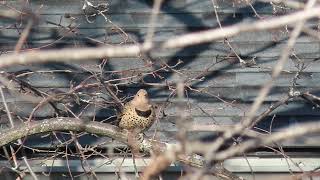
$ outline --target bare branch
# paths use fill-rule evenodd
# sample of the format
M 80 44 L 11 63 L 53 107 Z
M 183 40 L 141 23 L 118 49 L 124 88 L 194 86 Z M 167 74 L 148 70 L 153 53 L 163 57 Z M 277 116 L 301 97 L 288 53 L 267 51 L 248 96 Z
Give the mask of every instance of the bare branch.
M 102 58 L 111 57 L 134 57 L 138 56 L 141 51 L 140 47 L 136 45 L 131 46 L 127 45 L 125 46 L 99 47 L 100 48 L 67 48 L 60 50 L 35 51 L 25 52 L 18 54 L 13 54 L 5 55 L 1 56 L 1 60 L 0 67 L 2 67 L 17 64 L 25 64 L 37 62 L 37 63 L 50 62 L 50 61 L 61 62 L 68 60 L 69 61 L 79 61 Z
M 311 8 L 307 10 L 299 11 L 288 15 L 280 16 L 282 17 L 271 18 L 268 20 L 261 20 L 254 23 L 249 23 L 251 24 L 245 23 L 239 24 L 227 27 L 220 28 L 212 30 L 205 31 L 193 33 L 188 34 L 173 38 L 163 43 L 162 48 L 173 48 L 184 47 L 204 43 L 211 42 L 218 39 L 229 37 L 236 35 L 242 32 L 252 32 L 264 30 L 268 30 L 295 23 L 299 21 L 308 19 L 314 17 L 318 17 L 320 16 L 318 12 L 320 11 L 320 7 L 318 5 L 317 7 Z
M 218 138 L 211 146 L 206 155 L 206 159 L 208 159 L 208 160 L 212 158 L 212 153 L 213 153 L 218 150 L 218 149 L 225 141 L 226 140 L 232 137 L 232 136 L 241 132 L 246 128 L 251 125 L 254 117 L 257 111 L 258 110 L 273 86 L 274 82 L 281 72 L 283 67 L 287 61 L 292 49 L 295 44 L 296 40 L 300 34 L 301 31 L 305 22 L 304 20 L 300 20 L 291 34 L 286 47 L 284 48 L 280 57 L 280 58 L 277 63 L 274 67 L 272 73 L 272 77 L 269 81 L 268 80 L 260 91 L 258 96 L 255 100 L 250 109 L 241 123 L 238 123 L 232 131 L 226 132 L 222 135 L 224 136 Z M 306 6 L 306 10 L 310 9 L 316 2 L 316 0 L 310 0 Z
M 154 3 L 151 16 L 149 22 L 148 30 L 145 42 L 144 43 L 145 48 L 147 48 L 147 49 L 152 47 L 152 40 L 154 35 L 155 25 L 161 6 L 162 2 L 162 0 L 155 0 Z
M 233 146 L 224 151 L 217 153 L 214 159 L 217 160 L 223 160 L 233 156 L 241 154 L 247 150 L 250 149 L 263 145 L 268 145 L 285 140 L 287 140 L 303 136 L 304 135 L 314 133 L 319 133 L 320 129 L 320 123 L 316 122 L 318 123 L 310 122 L 312 123 L 304 123 L 304 124 L 283 129 L 280 129 L 279 132 L 274 133 L 268 136 L 260 137 L 253 140 L 249 140 L 240 144 L 236 146 Z
M 167 40 L 154 47 L 153 50 L 162 50 L 176 48 L 180 48 L 192 45 L 211 42 L 219 39 L 233 36 L 242 32 L 250 32 L 273 29 L 286 25 L 295 23 L 299 21 L 319 16 L 320 6 L 312 8 L 287 15 L 267 20 L 261 20 L 254 23 L 246 24 L 248 23 L 241 24 L 210 30 L 182 35 Z M 117 46 L 93 48 L 79 48 L 75 49 L 73 48 L 58 50 L 37 51 L 25 52 L 18 54 L 14 54 L 4 55 L 0 57 L 0 67 L 2 67 L 17 64 L 40 63 L 52 61 L 60 62 L 71 61 L 80 61 L 110 57 L 137 57 L 140 53 L 152 50 L 147 48 L 143 48 L 139 45 L 125 45 L 121 46 Z

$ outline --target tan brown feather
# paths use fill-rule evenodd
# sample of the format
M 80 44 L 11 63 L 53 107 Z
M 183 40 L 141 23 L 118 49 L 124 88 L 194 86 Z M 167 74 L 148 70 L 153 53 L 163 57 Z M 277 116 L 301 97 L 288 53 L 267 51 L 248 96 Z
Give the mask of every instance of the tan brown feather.
M 136 94 L 132 100 L 130 102 L 126 103 L 121 114 L 120 118 L 119 127 L 130 131 L 134 131 L 137 133 L 143 132 L 149 129 L 152 125 L 155 119 L 155 112 L 154 108 L 151 104 L 148 97 L 147 91 L 143 89 L 140 89 Z

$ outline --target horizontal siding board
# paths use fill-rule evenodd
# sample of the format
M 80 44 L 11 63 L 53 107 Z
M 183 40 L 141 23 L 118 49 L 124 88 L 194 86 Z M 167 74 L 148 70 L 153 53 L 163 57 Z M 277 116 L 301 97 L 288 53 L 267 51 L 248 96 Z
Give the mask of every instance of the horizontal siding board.
M 203 101 L 199 102 L 195 100 L 196 102 L 190 103 L 191 109 L 186 108 L 183 112 L 189 114 L 195 117 L 197 116 L 201 117 L 210 115 L 211 116 L 227 116 L 231 117 L 244 116 L 246 111 L 251 108 L 251 104 L 247 103 L 243 103 L 235 102 L 231 105 L 220 102 L 210 101 L 211 100 Z M 287 115 L 293 116 L 298 115 L 319 116 L 320 112 L 319 108 L 316 108 L 312 105 L 308 103 L 302 102 L 294 102 L 284 105 L 275 110 L 271 115 L 275 114 L 278 115 Z M 70 109 L 74 111 L 75 115 L 81 112 L 82 116 L 80 117 L 91 117 L 95 116 L 98 118 L 107 118 L 114 114 L 114 108 L 108 107 L 103 108 L 99 106 L 88 106 L 84 103 L 81 105 L 77 105 L 76 102 L 71 102 Z M 29 117 L 30 113 L 37 104 L 30 103 L 26 102 L 17 102 L 11 103 L 11 101 L 8 105 L 13 114 L 22 117 Z M 54 117 L 55 113 L 53 109 L 50 105 L 46 105 L 40 108 L 34 115 L 34 117 L 43 118 Z M 179 110 L 176 105 L 172 104 L 165 108 L 165 114 L 168 116 L 175 116 Z M 270 107 L 271 103 L 265 102 L 257 112 L 257 115 L 265 111 Z M 57 108 L 65 109 L 61 103 Z M 157 102 L 157 104 L 163 104 L 163 102 Z
M 319 118 L 316 116 L 306 116 L 308 115 L 301 116 L 287 115 L 289 116 L 283 115 L 277 115 L 276 117 L 268 116 L 252 130 L 260 131 L 256 128 L 262 128 L 269 131 L 271 125 L 272 125 L 272 132 L 276 132 L 285 127 L 298 125 L 301 123 L 306 122 L 319 121 Z M 202 128 L 204 127 L 210 129 L 211 125 L 213 129 L 218 125 L 220 125 L 223 127 L 230 127 L 236 123 L 239 123 L 243 117 L 239 116 L 233 116 L 235 117 L 227 116 L 214 116 L 210 117 L 206 116 L 197 116 L 187 120 L 183 122 L 189 126 L 194 128 L 188 130 L 191 132 L 202 132 L 195 128 Z M 179 117 L 177 116 L 167 116 L 156 121 L 149 131 L 146 132 L 147 135 L 150 135 L 157 131 L 158 132 L 162 132 L 174 135 L 178 130 L 176 122 Z M 7 120 L 4 118 L 1 122 L 1 128 L 8 128 L 9 125 Z M 204 131 L 207 132 L 215 132 L 213 131 Z M 271 123 L 271 119 L 274 119 L 272 123 Z M 104 123 L 109 123 L 108 121 Z
M 210 102 L 197 102 L 190 111 L 193 116 L 204 116 L 203 110 L 207 112 L 206 113 L 217 116 L 244 116 L 245 112 L 249 109 L 251 108 L 251 104 L 235 103 L 231 106 L 224 103 L 213 103 L 209 101 Z M 287 105 L 282 106 L 277 109 L 272 113 L 270 114 L 285 115 L 319 115 L 320 113 L 319 109 L 315 108 L 312 105 L 305 103 L 294 102 L 296 103 L 290 103 Z M 257 112 L 256 114 L 260 114 L 266 110 L 270 107 L 271 103 L 266 103 L 261 106 L 261 107 Z M 177 113 L 179 109 L 175 106 L 171 106 L 173 107 L 168 108 L 167 114 L 169 115 L 173 115 Z M 186 113 L 190 112 L 189 110 L 185 110 L 185 114 Z M 198 109 L 199 106 L 202 110 Z
M 231 43 L 233 47 L 239 55 L 246 56 L 269 57 L 279 57 L 282 52 L 282 48 L 286 46 L 286 43 L 281 43 L 271 46 L 263 42 L 243 42 L 239 43 L 233 42 L 235 43 Z M 189 48 L 187 52 L 183 51 L 175 50 L 163 52 L 156 52 L 152 55 L 163 57 L 163 56 L 178 55 L 196 54 L 200 56 L 215 56 L 219 55 L 224 56 L 230 55 L 231 51 L 229 47 L 225 44 L 218 43 L 214 43 L 207 47 L 201 46 L 199 47 Z M 319 57 L 320 53 L 319 44 L 310 42 L 311 43 L 298 43 L 294 45 L 295 52 L 297 56 L 306 57 Z
M 207 46 L 205 45 L 191 48 L 187 48 L 183 50 L 179 49 L 166 50 L 162 51 L 152 52 L 152 55 L 160 58 L 180 56 L 190 57 L 199 56 L 206 57 L 211 56 L 209 57 L 220 56 L 229 56 L 232 52 L 229 47 L 225 44 L 219 43 L 213 43 Z M 243 42 L 239 43 L 235 42 L 231 44 L 233 47 L 240 56 L 259 57 L 267 58 L 274 57 L 279 57 L 282 52 L 282 48 L 286 46 L 286 43 L 273 44 L 267 44 L 264 42 Z M 294 47 L 295 53 L 298 57 L 305 58 L 305 57 L 310 58 L 318 58 L 320 55 L 320 43 L 315 43 L 309 42 L 311 43 L 297 43 Z M 60 44 L 56 43 L 50 47 L 55 47 L 59 48 L 66 47 L 79 47 L 79 45 L 69 44 L 69 45 L 64 43 Z M 2 51 L 12 51 L 14 45 L 12 44 L 11 46 L 2 44 Z M 48 44 L 42 45 L 37 45 L 33 48 L 37 48 Z
M 196 72 L 200 73 L 202 71 L 208 70 L 208 73 L 216 73 L 220 75 L 224 73 L 270 73 L 273 67 L 279 59 L 277 58 L 255 58 L 256 65 L 247 67 L 240 64 L 237 59 L 224 57 L 197 57 L 193 58 L 189 57 L 177 57 L 175 60 L 181 59 L 181 65 L 175 68 L 176 70 L 180 70 L 184 73 L 188 74 L 188 72 Z M 102 61 L 93 60 L 79 63 L 61 63 L 39 64 L 31 66 L 20 65 L 12 66 L 0 69 L 11 73 L 15 72 L 21 75 L 18 77 L 29 77 L 27 74 L 23 76 L 23 72 L 32 72 L 33 70 L 35 76 L 50 74 L 55 76 L 59 76 L 59 72 L 53 72 L 59 70 L 64 71 L 64 70 L 72 74 L 92 72 L 101 72 L 99 65 Z M 153 71 L 151 67 L 146 66 L 142 58 L 110 58 L 106 64 L 105 73 L 115 73 L 118 71 L 145 72 Z M 320 72 L 320 61 L 313 58 L 309 59 L 303 57 L 303 61 L 307 67 L 302 74 L 302 79 L 309 74 Z M 298 71 L 296 65 L 298 60 L 290 58 L 283 68 L 285 74 L 292 74 Z M 250 61 L 252 57 L 248 57 L 244 60 Z M 176 64 L 172 62 L 169 64 L 173 65 Z M 166 62 L 171 62 L 167 60 Z
M 149 20 L 150 14 L 146 13 L 134 13 L 132 14 L 113 14 L 107 15 L 107 18 L 114 23 L 107 22 L 103 16 L 98 16 L 94 19 L 92 19 L 92 23 L 88 22 L 83 14 L 75 15 L 74 14 L 73 18 L 68 18 L 63 15 L 40 15 L 38 23 L 38 27 L 42 28 L 49 27 L 57 27 L 57 24 L 68 28 L 71 24 L 71 27 L 84 28 L 115 28 L 114 24 L 120 27 L 125 28 L 147 28 L 149 25 Z M 159 14 L 157 23 L 155 23 L 155 28 L 201 28 L 206 29 L 219 27 L 216 19 L 213 13 L 209 15 L 201 13 L 189 13 L 184 14 Z M 221 24 L 224 26 L 232 25 L 238 23 L 251 23 L 258 19 L 250 15 L 246 16 L 241 15 L 233 16 L 233 14 L 224 14 L 219 16 Z M 0 21 L 0 26 L 5 27 L 16 23 L 16 20 L 8 20 L 4 21 Z M 308 26 L 312 26 L 316 27 L 318 22 L 314 19 L 307 22 Z M 268 16 L 264 19 L 272 18 L 274 16 Z
M 181 68 L 176 68 L 184 71 L 193 72 L 191 71 L 200 72 L 208 69 L 209 72 L 214 72 L 218 71 L 222 73 L 229 72 L 249 72 L 270 72 L 272 68 L 278 60 L 278 58 L 255 58 L 256 65 L 250 67 L 246 67 L 239 64 L 238 60 L 234 58 L 218 57 L 194 57 L 196 58 L 180 57 L 182 58 L 176 57 L 182 61 Z M 143 70 L 150 71 L 150 69 L 145 67 L 144 63 L 141 59 L 125 58 L 112 58 L 108 61 L 108 65 L 115 71 L 123 71 L 133 69 Z M 320 72 L 320 62 L 313 59 L 308 59 L 304 58 L 303 60 L 308 67 L 303 71 L 307 73 L 312 72 Z M 298 71 L 296 64 L 291 58 L 284 66 L 284 71 L 294 72 Z M 96 69 L 92 66 L 87 68 L 94 71 L 99 71 Z M 249 57 L 244 59 L 250 62 L 251 58 Z M 78 66 L 84 66 L 89 63 L 83 63 Z
M 202 93 L 194 92 L 188 92 L 188 97 L 191 101 L 208 102 L 221 102 L 220 98 L 228 102 L 235 101 L 239 103 L 249 103 L 253 102 L 258 95 L 260 91 L 260 87 L 242 87 L 241 86 L 232 88 L 228 87 L 220 87 L 204 88 Z M 166 101 L 172 91 L 164 90 L 160 90 L 156 88 L 148 88 L 140 86 L 129 86 L 127 87 L 119 87 L 123 92 L 117 95 L 121 98 L 126 97 L 131 97 L 141 88 L 146 88 L 148 91 L 152 100 L 156 102 Z M 286 97 L 288 93 L 288 87 L 281 87 L 277 86 L 271 89 L 269 95 L 265 99 L 266 102 L 270 102 L 274 103 L 281 99 Z M 97 97 L 100 97 L 106 99 L 111 99 L 108 94 L 103 88 L 97 88 L 86 88 L 81 91 L 82 94 L 85 94 L 81 98 L 86 100 L 90 100 L 95 93 Z M 6 101 L 13 103 L 25 103 L 29 101 L 24 98 L 23 95 L 24 94 L 35 96 L 30 93 L 23 92 L 20 97 L 18 93 L 14 93 L 6 91 L 5 93 Z M 54 88 L 54 92 L 52 88 L 38 88 L 40 91 L 52 96 L 56 95 L 60 93 L 68 92 L 71 88 Z M 302 92 L 310 90 L 310 88 L 302 87 L 296 89 Z M 319 92 L 311 92 L 316 95 L 319 95 Z M 91 96 L 84 96 L 89 93 L 91 93 Z M 72 99 L 76 97 L 68 97 Z M 1 98 L 0 102 L 2 102 Z
M 96 28 L 92 29 L 84 28 L 79 28 L 76 30 L 77 34 L 69 32 L 67 30 L 56 27 L 40 27 L 42 28 L 37 28 L 32 32 L 28 38 L 28 42 L 32 42 L 32 44 L 41 44 L 50 43 L 57 40 L 62 38 L 62 42 L 67 43 L 69 42 L 64 42 L 70 39 L 77 42 L 86 41 L 86 36 L 102 42 L 115 44 L 123 42 L 127 39 L 125 35 L 118 31 L 113 28 Z M 265 31 L 253 32 L 241 33 L 238 35 L 228 38 L 229 42 L 234 43 L 257 43 L 262 42 L 266 44 L 271 43 L 287 42 L 288 34 L 283 31 L 279 30 L 275 31 Z M 155 36 L 153 40 L 156 42 L 160 42 L 176 36 L 180 34 L 184 34 L 190 31 L 186 28 L 168 28 L 156 28 L 154 37 Z M 7 29 L 0 29 L 0 41 L 8 43 L 16 43 L 19 37 L 19 34 L 22 29 L 9 28 Z M 122 28 L 130 38 L 126 41 L 132 42 L 131 38 L 137 42 L 142 42 L 145 38 L 147 34 L 147 28 Z M 317 39 L 304 35 L 297 38 L 296 42 L 299 43 L 318 43 Z M 223 40 L 218 40 L 214 42 L 223 42 Z
M 316 135 L 310 136 L 312 135 L 305 135 L 307 136 L 297 138 L 292 140 L 288 140 L 277 144 L 283 147 L 291 148 L 289 147 L 296 148 L 319 148 L 318 140 L 320 136 Z M 86 135 L 87 136 L 79 137 L 79 141 L 83 146 L 88 145 L 95 146 L 99 146 L 99 148 L 105 148 L 124 147 L 123 144 L 105 137 L 97 137 Z M 61 143 L 53 140 L 55 138 L 48 139 L 50 138 L 45 138 L 37 136 L 31 136 L 25 140 L 24 145 L 29 147 L 38 148 L 55 148 Z M 155 137 L 159 140 L 163 142 L 173 143 L 177 142 L 175 135 L 176 132 L 164 132 L 158 131 Z M 212 137 L 212 133 L 204 132 L 193 132 L 189 133 L 191 138 L 200 137 L 204 138 L 207 136 Z M 148 132 L 147 135 L 149 137 L 154 137 L 154 132 Z M 259 155 L 264 155 L 262 151 Z M 69 146 L 72 147 L 72 145 Z M 273 146 L 276 147 L 278 146 Z
M 195 80 L 190 84 L 196 87 L 212 88 L 217 87 L 230 87 L 253 86 L 260 86 L 264 84 L 271 79 L 271 72 L 261 72 L 245 73 L 247 72 L 239 73 L 223 73 L 213 72 L 205 76 L 203 80 Z M 60 73 L 58 74 L 42 73 L 40 74 L 32 74 L 28 76 L 21 79 L 27 82 L 35 87 L 58 88 L 65 88 L 70 87 L 70 83 L 73 84 L 79 84 L 89 76 L 89 74 L 81 73 Z M 318 87 L 320 73 L 302 73 L 300 80 L 298 80 L 298 87 L 307 87 L 312 88 Z M 130 74 L 127 75 L 115 73 L 109 76 L 113 83 L 127 85 L 139 83 L 139 78 L 135 77 L 127 79 L 133 76 Z M 295 76 L 295 73 L 289 73 L 291 74 L 284 73 L 279 76 L 275 81 L 274 85 L 280 87 L 290 87 L 292 84 L 292 80 Z M 144 76 L 144 80 L 148 83 L 164 83 L 164 81 L 160 78 L 155 77 L 152 75 Z M 184 80 L 188 80 L 192 79 L 196 77 L 203 72 L 195 72 L 186 72 L 183 77 Z M 175 82 L 174 78 L 172 73 L 164 73 L 156 73 L 165 78 L 166 78 L 167 82 Z M 96 83 L 96 81 L 92 80 L 88 80 L 87 83 Z M 114 78 L 121 79 L 123 80 L 114 81 Z M 134 72 L 135 75 L 138 72 Z M 108 74 L 105 75 L 108 77 Z
M 41 6 L 40 13 L 43 14 L 63 14 L 67 12 L 72 13 L 80 13 L 83 5 L 83 1 L 73 0 L 64 1 L 54 0 L 34 0 L 30 2 L 32 9 L 39 9 Z M 211 0 L 204 0 L 200 1 L 196 0 L 176 0 L 174 1 L 166 1 L 162 6 L 162 11 L 168 13 L 195 12 L 213 12 L 213 7 Z M 109 8 L 108 13 L 118 13 L 151 12 L 152 6 L 148 0 L 141 0 L 137 1 L 127 0 L 116 1 L 94 0 L 89 1 L 94 5 L 101 3 L 109 2 Z M 253 13 L 252 9 L 242 2 L 233 4 L 233 3 L 228 1 L 222 0 L 216 0 L 215 3 L 218 11 L 221 12 L 234 13 L 232 12 L 245 13 Z M 287 8 L 278 8 L 279 6 L 272 7 L 269 3 L 261 3 L 257 2 L 252 4 L 255 8 L 256 12 L 260 14 L 273 14 L 276 12 L 290 12 L 291 10 Z M 6 3 L 12 7 L 19 9 L 22 7 L 19 3 L 18 5 L 16 0 L 7 0 Z

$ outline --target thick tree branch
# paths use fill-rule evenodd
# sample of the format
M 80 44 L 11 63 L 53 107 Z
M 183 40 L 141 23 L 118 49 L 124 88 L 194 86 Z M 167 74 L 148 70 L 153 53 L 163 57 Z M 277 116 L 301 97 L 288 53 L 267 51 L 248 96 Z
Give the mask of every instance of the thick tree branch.
M 119 129 L 118 127 L 105 123 L 90 121 L 85 121 L 74 118 L 53 118 L 40 121 L 33 121 L 13 128 L 0 131 L 0 146 L 3 146 L 11 142 L 27 136 L 54 131 L 68 131 L 85 132 L 97 135 L 109 137 L 128 145 L 128 141 L 127 134 Z M 217 160 L 224 160 L 230 157 L 241 154 L 249 149 L 264 145 L 269 145 L 276 142 L 287 140 L 302 136 L 307 134 L 320 132 L 320 123 L 306 123 L 304 124 L 283 129 L 278 132 L 271 135 L 257 136 L 255 139 L 246 141 L 239 145 L 233 147 L 221 152 L 217 153 L 214 159 Z M 147 140 L 146 142 L 137 145 L 146 152 L 156 151 L 159 153 L 168 151 L 168 147 L 179 150 L 180 144 L 169 144 Z M 176 160 L 195 167 L 202 167 L 204 163 L 204 160 L 201 156 L 195 155 L 186 156 L 178 153 Z M 205 144 L 202 144 L 204 152 L 207 148 Z
M 115 139 L 121 142 L 125 143 L 127 142 L 127 138 L 126 134 L 122 132 L 115 126 L 106 123 L 102 123 L 90 121 L 85 121 L 79 120 L 75 118 L 51 118 L 53 119 L 48 119 L 40 121 L 34 121 L 24 124 L 19 125 L 13 128 L 0 131 L 0 147 L 7 144 L 20 138 L 36 134 L 54 131 L 67 131 L 86 132 L 98 135 L 105 136 Z

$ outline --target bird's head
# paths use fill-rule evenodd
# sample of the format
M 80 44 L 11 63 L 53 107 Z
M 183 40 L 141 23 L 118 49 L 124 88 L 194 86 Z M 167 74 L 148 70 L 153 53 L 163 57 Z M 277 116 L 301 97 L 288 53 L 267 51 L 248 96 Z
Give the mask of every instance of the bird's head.
M 140 89 L 136 94 L 131 102 L 133 106 L 134 105 L 137 109 L 144 111 L 150 109 L 151 105 L 149 103 L 149 99 L 147 91 L 143 89 Z

